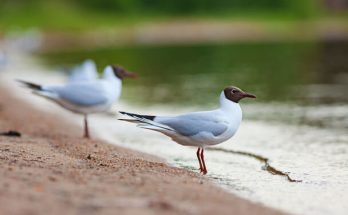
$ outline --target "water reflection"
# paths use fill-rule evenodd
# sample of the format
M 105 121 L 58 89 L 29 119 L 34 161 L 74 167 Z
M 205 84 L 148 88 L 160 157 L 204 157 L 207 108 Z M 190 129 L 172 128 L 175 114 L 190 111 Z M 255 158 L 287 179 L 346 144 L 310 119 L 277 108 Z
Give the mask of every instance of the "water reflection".
M 111 62 L 122 64 L 129 69 L 137 72 L 142 76 L 139 81 L 126 83 L 124 98 L 133 103 L 150 105 L 161 103 L 198 104 L 211 105 L 216 103 L 220 91 L 227 85 L 235 84 L 258 95 L 258 101 L 273 101 L 310 103 L 317 102 L 348 102 L 348 94 L 344 93 L 348 91 L 348 63 L 346 59 L 348 55 L 348 42 L 343 41 L 339 42 L 308 43 L 298 42 L 274 43 L 218 44 L 187 45 L 177 46 L 142 46 L 120 47 L 92 50 L 74 50 L 55 53 L 43 53 L 45 61 L 51 65 L 72 65 L 78 63 L 87 58 L 95 59 L 100 69 Z

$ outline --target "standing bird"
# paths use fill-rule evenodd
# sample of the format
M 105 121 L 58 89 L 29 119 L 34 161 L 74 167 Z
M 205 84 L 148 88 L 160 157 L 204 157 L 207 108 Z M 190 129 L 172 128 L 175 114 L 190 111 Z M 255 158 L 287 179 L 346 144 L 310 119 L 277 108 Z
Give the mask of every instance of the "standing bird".
M 171 139 L 179 144 L 186 146 L 194 146 L 198 147 L 197 156 L 199 163 L 199 168 L 201 173 L 206 174 L 207 170 L 204 159 L 204 148 L 208 146 L 219 144 L 231 138 L 237 131 L 242 119 L 242 111 L 238 101 L 244 98 L 256 98 L 254 94 L 247 93 L 236 87 L 232 86 L 224 88 L 220 96 L 220 108 L 210 111 L 195 112 L 176 116 L 158 116 L 142 115 L 124 112 L 119 113 L 130 116 L 133 119 L 120 119 L 120 120 L 137 123 L 139 127 L 160 132 L 170 137 Z
M 53 101 L 59 105 L 73 112 L 85 115 L 84 116 L 84 138 L 90 138 L 87 117 L 88 114 L 107 111 L 111 107 L 114 102 L 118 100 L 121 94 L 122 84 L 122 79 L 128 77 L 133 78 L 137 77 L 135 73 L 129 72 L 117 65 L 113 65 L 105 67 L 103 77 L 99 79 L 88 81 L 79 81 L 70 82 L 65 85 L 54 86 L 50 85 L 40 85 L 21 80 L 17 80 L 28 88 L 32 89 L 35 94 Z

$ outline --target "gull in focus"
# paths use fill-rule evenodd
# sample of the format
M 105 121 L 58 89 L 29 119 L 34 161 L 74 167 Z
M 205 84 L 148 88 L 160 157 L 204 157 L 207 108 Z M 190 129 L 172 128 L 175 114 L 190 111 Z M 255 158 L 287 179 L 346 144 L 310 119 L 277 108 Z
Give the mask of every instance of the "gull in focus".
M 181 145 L 198 147 L 197 156 L 199 163 L 199 168 L 201 173 L 206 174 L 207 170 L 204 158 L 204 148 L 224 142 L 234 136 L 238 129 L 242 120 L 242 111 L 238 101 L 244 98 L 257 98 L 253 94 L 247 93 L 238 88 L 233 86 L 228 86 L 220 93 L 220 108 L 210 111 L 195 112 L 176 116 L 158 116 L 134 114 L 135 113 L 119 112 L 132 118 L 130 119 L 120 119 L 120 120 L 137 123 L 138 127 L 156 131 L 170 137 L 174 141 Z
M 105 67 L 102 78 L 88 81 L 76 81 L 70 82 L 64 85 L 41 85 L 21 80 L 17 80 L 25 86 L 33 90 L 34 94 L 44 97 L 73 112 L 84 115 L 84 138 L 90 138 L 87 118 L 88 114 L 103 112 L 107 111 L 120 97 L 122 88 L 122 80 L 127 77 L 131 78 L 135 78 L 136 74 L 125 70 L 120 66 L 114 65 Z

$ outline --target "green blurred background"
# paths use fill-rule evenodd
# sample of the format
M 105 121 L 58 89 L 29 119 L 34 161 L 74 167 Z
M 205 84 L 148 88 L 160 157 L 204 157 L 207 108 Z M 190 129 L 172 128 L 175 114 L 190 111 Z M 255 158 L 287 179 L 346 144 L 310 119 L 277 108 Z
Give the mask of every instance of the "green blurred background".
M 279 102 L 314 103 L 348 103 L 348 73 L 348 0 L 0 0 L 0 30 L 4 39 L 18 44 L 39 43 L 34 39 L 39 37 L 41 46 L 36 52 L 43 63 L 51 67 L 71 67 L 88 58 L 95 60 L 101 73 L 106 64 L 117 63 L 140 74 L 141 80 L 134 82 L 128 82 L 124 87 L 124 97 L 127 101 L 143 105 L 177 103 L 188 105 L 196 104 L 215 105 L 217 96 L 224 86 L 234 84 L 257 94 L 259 99 L 255 102 L 275 101 Z M 23 37 L 30 39 L 17 39 Z
M 208 19 L 221 19 L 278 20 L 300 20 L 317 19 L 335 16 L 335 18 L 341 18 L 345 19 L 347 15 L 346 11 L 348 4 L 346 0 L 0 0 L 0 29 L 5 30 L 10 29 L 15 27 L 19 28 L 36 27 L 41 29 L 50 30 L 62 29 L 65 30 L 88 29 L 95 27 L 104 27 L 148 21 L 186 17 Z

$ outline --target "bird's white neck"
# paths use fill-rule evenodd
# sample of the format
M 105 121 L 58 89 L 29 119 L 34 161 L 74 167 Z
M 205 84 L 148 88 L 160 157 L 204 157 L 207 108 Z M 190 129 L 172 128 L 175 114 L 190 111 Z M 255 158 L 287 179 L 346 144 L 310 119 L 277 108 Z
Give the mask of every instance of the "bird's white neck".
M 104 70 L 103 75 L 103 79 L 106 80 L 115 81 L 115 80 L 119 82 L 122 82 L 122 80 L 115 75 L 113 70 L 111 66 L 107 66 Z
M 242 117 L 242 111 L 240 106 L 239 103 L 237 103 L 227 99 L 225 96 L 224 92 L 223 91 L 220 95 L 220 109 L 223 111 L 228 112 L 234 115 L 235 116 L 240 116 L 240 121 Z
M 111 83 L 107 85 L 110 86 L 110 91 L 115 97 L 116 98 L 120 97 L 122 88 L 122 80 L 116 76 L 115 75 L 111 66 L 107 66 L 104 70 L 103 75 L 103 80 L 108 81 L 106 82 Z

